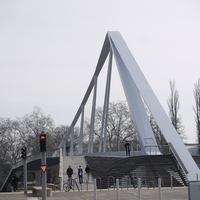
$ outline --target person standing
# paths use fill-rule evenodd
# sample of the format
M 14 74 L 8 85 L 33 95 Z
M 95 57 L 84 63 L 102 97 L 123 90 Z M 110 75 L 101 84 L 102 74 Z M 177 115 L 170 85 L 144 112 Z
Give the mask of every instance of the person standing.
M 68 145 L 66 148 L 66 154 L 68 157 L 70 148 Z
M 71 184 L 72 184 L 72 180 L 73 168 L 72 170 L 71 166 L 70 164 L 66 172 L 66 173 L 68 176 L 68 180 L 70 183 Z
M 12 178 L 11 185 L 13 186 L 13 190 L 14 192 L 19 191 L 18 188 L 18 184 L 19 180 L 15 173 L 14 173 Z
M 126 156 L 130 156 L 130 145 L 128 141 L 126 141 L 124 146 L 126 151 Z
M 78 171 L 79 183 L 82 184 L 83 182 L 83 171 L 82 166 L 79 166 Z
M 89 166 L 87 165 L 85 169 L 85 171 L 87 176 L 88 182 L 90 180 L 90 176 L 91 170 Z

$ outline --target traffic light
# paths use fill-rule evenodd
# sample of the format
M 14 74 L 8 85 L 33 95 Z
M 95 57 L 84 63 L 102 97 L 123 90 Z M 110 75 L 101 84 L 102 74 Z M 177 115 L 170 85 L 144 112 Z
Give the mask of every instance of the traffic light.
M 26 159 L 27 154 L 26 149 L 26 147 L 22 147 L 21 150 L 21 158 Z
M 46 134 L 42 133 L 44 134 L 40 134 L 40 152 L 46 152 Z

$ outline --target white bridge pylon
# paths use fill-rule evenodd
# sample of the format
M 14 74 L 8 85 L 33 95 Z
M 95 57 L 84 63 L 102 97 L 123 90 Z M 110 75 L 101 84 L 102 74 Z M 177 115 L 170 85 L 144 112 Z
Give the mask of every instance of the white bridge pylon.
M 148 154 L 153 151 L 157 154 L 160 154 L 157 143 L 145 110 L 144 102 L 150 111 L 168 144 L 170 144 L 171 148 L 176 156 L 184 167 L 189 181 L 193 181 L 200 177 L 200 171 L 198 167 L 168 117 L 157 98 L 147 81 L 134 58 L 127 46 L 120 33 L 118 32 L 108 32 L 106 36 L 98 62 L 95 71 L 85 95 L 68 131 L 64 137 L 59 147 L 62 148 L 65 153 L 66 145 L 66 141 L 70 136 L 70 155 L 73 155 L 74 131 L 74 127 L 81 115 L 81 119 L 79 141 L 78 154 L 82 154 L 83 127 L 84 121 L 84 108 L 91 93 L 93 90 L 93 97 L 91 117 L 90 131 L 88 145 L 88 153 L 93 153 L 93 139 L 96 103 L 97 81 L 98 76 L 109 54 L 107 78 L 104 102 L 101 135 L 99 145 L 99 152 L 106 152 L 106 141 L 107 135 L 106 131 L 107 123 L 109 100 L 112 65 L 112 58 L 114 57 L 128 104 L 132 119 L 134 123 L 139 141 L 141 146 L 141 150 L 145 153 Z

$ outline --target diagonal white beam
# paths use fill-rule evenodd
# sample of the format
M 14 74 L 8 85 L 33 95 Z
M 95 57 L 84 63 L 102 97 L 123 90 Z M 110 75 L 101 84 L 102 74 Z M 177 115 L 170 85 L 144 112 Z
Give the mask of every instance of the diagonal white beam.
M 147 81 L 131 53 L 119 32 L 109 32 L 108 34 L 110 40 L 115 47 L 115 51 L 120 57 L 123 63 L 127 70 L 141 95 L 152 114 L 158 125 L 161 131 L 167 142 L 172 144 L 173 147 L 179 156 L 182 162 L 185 166 L 188 172 L 188 180 L 191 181 L 196 180 L 197 174 L 200 178 L 200 171 L 198 167 L 187 149 L 184 144 L 182 140 L 172 124 L 168 117 L 157 98 Z M 127 86 L 126 90 L 131 93 L 131 88 Z

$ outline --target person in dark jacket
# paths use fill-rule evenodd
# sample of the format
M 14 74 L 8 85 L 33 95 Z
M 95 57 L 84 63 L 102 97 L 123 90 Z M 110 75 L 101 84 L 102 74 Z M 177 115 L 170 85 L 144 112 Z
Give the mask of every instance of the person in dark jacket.
M 79 166 L 78 171 L 79 183 L 82 184 L 83 182 L 83 171 L 82 166 Z
M 19 191 L 18 188 L 18 184 L 19 180 L 15 173 L 14 173 L 12 178 L 11 185 L 13 186 L 13 190 L 14 192 Z
M 126 151 L 126 156 L 130 156 L 130 145 L 128 141 L 127 140 L 124 146 Z
M 68 180 L 70 183 L 71 184 L 72 184 L 72 180 L 73 168 L 72 170 L 71 166 L 70 164 L 66 172 L 66 173 L 68 176 Z
M 90 176 L 91 170 L 89 166 L 87 165 L 85 169 L 85 171 L 87 176 L 88 182 L 90 180 Z

